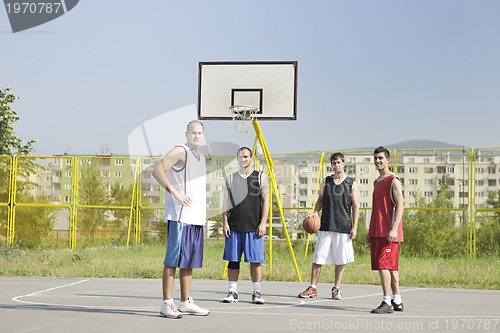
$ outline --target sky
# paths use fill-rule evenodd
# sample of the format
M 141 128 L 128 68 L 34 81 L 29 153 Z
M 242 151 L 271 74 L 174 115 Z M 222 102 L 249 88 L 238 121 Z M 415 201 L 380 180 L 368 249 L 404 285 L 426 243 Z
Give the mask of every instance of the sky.
M 133 145 L 139 132 L 147 136 L 150 124 L 156 124 L 154 138 L 160 142 L 148 142 L 150 152 L 166 153 L 168 144 L 184 143 L 185 119 L 195 119 L 198 94 L 198 63 L 214 61 L 298 61 L 297 121 L 259 121 L 270 153 L 281 153 L 340 150 L 355 147 L 373 147 L 411 140 L 433 140 L 475 148 L 499 146 L 498 129 L 500 119 L 500 0 L 265 0 L 243 1 L 233 0 L 189 1 L 141 0 L 83 0 L 63 16 L 28 30 L 12 33 L 5 7 L 0 7 L 0 89 L 8 87 L 20 98 L 11 106 L 21 119 L 15 125 L 16 134 L 23 140 L 38 139 L 35 148 L 38 155 L 112 153 L 117 155 L 136 154 Z M 249 146 L 253 144 L 255 134 L 236 135 L 233 122 L 205 120 L 206 142 L 225 142 Z

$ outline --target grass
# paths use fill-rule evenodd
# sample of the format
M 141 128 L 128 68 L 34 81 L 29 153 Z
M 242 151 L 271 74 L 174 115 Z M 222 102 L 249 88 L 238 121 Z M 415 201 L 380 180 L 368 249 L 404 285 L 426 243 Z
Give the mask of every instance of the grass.
M 165 245 L 138 245 L 127 247 L 106 246 L 74 250 L 54 248 L 28 249 L 5 247 L 0 247 L 0 276 L 22 277 L 111 278 L 161 278 Z M 401 285 L 407 287 L 455 288 L 500 290 L 500 257 L 492 257 L 472 259 L 466 258 L 415 258 L 402 255 L 400 259 L 400 271 Z M 267 261 L 263 266 L 264 280 L 279 281 L 299 281 L 288 248 L 286 241 L 274 241 L 273 246 L 273 256 L 272 275 L 269 264 L 270 258 L 267 246 Z M 222 279 L 224 264 L 222 257 L 224 244 L 223 240 L 208 240 L 205 245 L 204 268 L 194 270 L 194 279 Z M 371 270 L 369 254 L 357 253 L 355 262 L 346 266 L 343 283 L 376 285 L 380 283 L 378 273 Z M 302 281 L 307 282 L 310 276 L 313 246 L 309 246 L 309 253 L 305 257 L 305 241 L 293 243 L 295 256 Z M 320 276 L 320 282 L 333 283 L 334 266 L 324 266 Z M 248 265 L 243 265 L 240 276 L 243 281 L 249 279 Z

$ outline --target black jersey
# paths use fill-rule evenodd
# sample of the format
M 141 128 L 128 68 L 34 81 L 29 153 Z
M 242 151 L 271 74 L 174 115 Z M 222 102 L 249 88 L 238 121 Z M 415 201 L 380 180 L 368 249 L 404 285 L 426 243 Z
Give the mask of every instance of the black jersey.
M 351 196 L 352 186 L 354 179 L 349 177 L 346 177 L 343 182 L 337 185 L 334 181 L 333 176 L 329 176 L 325 178 L 325 185 L 322 206 L 321 226 L 319 230 L 326 231 L 333 231 L 341 233 L 350 233 L 352 229 L 352 219 L 351 215 L 352 209 L 352 203 Z
M 261 216 L 261 192 L 262 194 L 260 180 L 261 172 L 254 170 L 249 176 L 245 178 L 238 172 L 231 174 L 229 181 L 229 194 L 231 197 L 231 208 L 228 215 L 228 223 L 231 230 L 242 232 L 255 232 L 260 222 Z

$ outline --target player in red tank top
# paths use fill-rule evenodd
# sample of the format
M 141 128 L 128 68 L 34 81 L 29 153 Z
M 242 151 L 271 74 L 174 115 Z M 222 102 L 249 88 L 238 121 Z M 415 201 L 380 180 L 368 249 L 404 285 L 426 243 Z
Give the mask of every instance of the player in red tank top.
M 372 270 L 378 270 L 380 276 L 383 293 L 383 300 L 379 307 L 375 308 L 370 312 L 380 314 L 391 313 L 395 311 L 403 311 L 403 307 L 399 284 L 398 257 L 399 243 L 403 241 L 402 218 L 404 207 L 404 201 L 402 191 L 402 185 L 400 179 L 389 170 L 390 154 L 386 148 L 382 147 L 377 147 L 374 152 L 374 163 L 380 175 L 374 183 L 374 188 L 372 206 L 372 212 L 367 240 L 370 242 Z

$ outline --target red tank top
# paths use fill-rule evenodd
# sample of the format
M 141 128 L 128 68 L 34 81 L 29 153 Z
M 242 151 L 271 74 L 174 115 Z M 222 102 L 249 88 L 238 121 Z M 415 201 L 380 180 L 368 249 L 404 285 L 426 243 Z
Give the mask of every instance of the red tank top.
M 392 174 L 380 181 L 374 180 L 374 188 L 372 200 L 373 203 L 368 236 L 373 237 L 387 237 L 393 225 L 395 203 L 394 204 L 391 198 L 391 184 L 396 175 Z M 398 226 L 396 242 L 403 242 L 403 237 L 402 222 L 401 220 Z

